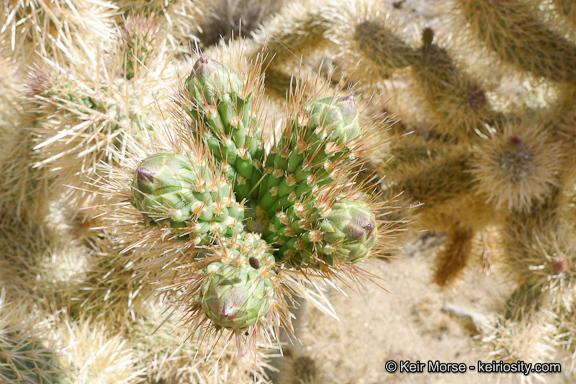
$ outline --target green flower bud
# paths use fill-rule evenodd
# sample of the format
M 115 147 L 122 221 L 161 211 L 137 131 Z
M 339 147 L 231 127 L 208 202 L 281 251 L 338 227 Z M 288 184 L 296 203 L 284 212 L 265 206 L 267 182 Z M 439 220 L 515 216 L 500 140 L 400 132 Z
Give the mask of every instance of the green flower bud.
M 338 259 L 343 259 L 348 263 L 354 263 L 363 259 L 375 244 L 377 240 L 377 224 L 374 215 L 365 203 L 352 201 L 340 201 L 334 205 L 324 221 L 320 222 L 320 227 L 323 232 L 323 239 L 329 244 L 333 250 L 332 256 Z
M 346 97 L 338 98 L 327 97 L 316 100 L 310 105 L 310 121 L 307 128 L 307 133 L 310 137 L 313 133 L 317 135 L 316 129 L 320 128 L 321 132 L 320 135 L 325 134 L 326 138 L 318 137 L 319 140 L 336 143 L 340 145 L 344 145 L 360 136 L 361 132 L 361 120 L 360 115 L 355 106 L 354 97 L 351 95 Z
M 203 244 L 209 242 L 210 238 L 217 235 L 231 236 L 238 232 L 242 227 L 241 223 L 244 217 L 244 210 L 235 200 L 229 183 L 224 176 L 220 176 L 206 165 L 194 165 L 187 156 L 168 153 L 160 153 L 150 156 L 142 162 L 136 170 L 132 184 L 133 204 L 144 216 L 150 218 L 154 224 L 168 223 L 171 228 L 185 228 L 184 232 L 189 233 L 191 238 Z
M 202 56 L 197 61 L 193 67 L 192 71 L 186 82 L 186 87 L 190 93 L 194 96 L 197 101 L 204 101 L 208 104 L 215 104 L 220 101 L 230 102 L 233 97 L 239 95 L 243 87 L 243 83 L 239 76 L 233 69 L 214 60 L 206 56 Z
M 162 214 L 167 212 L 173 221 L 180 222 L 187 220 L 192 216 L 191 205 L 198 201 L 193 194 L 194 185 L 198 180 L 198 175 L 187 157 L 168 153 L 157 153 L 144 160 L 136 170 L 133 185 L 134 204 L 142 213 L 154 212 Z
M 216 326 L 234 330 L 243 330 L 257 323 L 261 319 L 265 317 L 270 307 L 270 303 L 274 296 L 274 291 L 271 282 L 260 274 L 255 262 L 251 262 L 238 267 L 224 262 L 214 262 L 207 267 L 207 272 L 211 275 L 201 288 L 201 306 L 207 317 L 213 321 Z

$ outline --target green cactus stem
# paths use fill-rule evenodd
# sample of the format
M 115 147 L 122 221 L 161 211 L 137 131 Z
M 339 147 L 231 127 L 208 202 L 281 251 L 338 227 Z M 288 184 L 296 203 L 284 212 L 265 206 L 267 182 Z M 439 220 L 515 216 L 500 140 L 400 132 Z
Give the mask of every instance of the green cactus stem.
M 157 49 L 156 39 L 158 32 L 158 28 L 153 18 L 138 15 L 136 16 L 129 16 L 125 21 L 120 36 L 121 42 L 120 47 L 124 57 L 123 65 L 124 75 L 127 80 L 133 79 L 138 72 L 137 68 L 147 64 L 151 57 L 153 57 Z
M 325 97 L 314 100 L 306 106 L 303 114 L 292 119 L 288 128 L 281 138 L 279 144 L 273 148 L 266 161 L 265 175 L 261 185 L 261 192 L 259 200 L 260 206 L 271 218 L 278 210 L 288 208 L 296 202 L 297 196 L 304 196 L 336 179 L 337 173 L 351 163 L 362 130 L 359 113 L 356 109 L 353 96 L 339 98 Z
M 297 203 L 284 211 L 279 211 L 271 221 L 263 236 L 269 243 L 277 245 L 278 249 L 276 253 L 277 259 L 296 267 L 310 266 L 317 267 L 321 264 L 334 265 L 335 261 L 352 264 L 364 259 L 377 241 L 377 224 L 375 216 L 368 204 L 348 198 L 344 198 L 328 204 L 316 199 L 311 199 L 304 203 Z
M 39 113 L 47 116 L 57 114 L 84 113 L 91 109 L 97 108 L 101 105 L 95 98 L 89 95 L 76 84 L 74 80 L 69 78 L 66 74 L 62 74 L 56 69 L 48 65 L 44 65 L 31 72 L 28 82 L 28 95 L 31 100 L 36 111 Z
M 30 337 L 17 330 L 0 333 L 0 378 L 1 382 L 22 383 L 59 383 L 65 378 L 63 373 L 60 368 L 59 360 L 57 354 L 49 349 L 45 348 L 39 340 Z
M 196 62 L 190 75 L 186 80 L 185 87 L 188 93 L 188 98 L 192 103 L 188 110 L 198 126 L 192 130 L 199 139 L 204 141 L 213 153 L 216 159 L 231 165 L 235 179 L 235 190 L 240 200 L 246 197 L 254 185 L 261 177 L 261 160 L 264 153 L 258 121 L 253 115 L 252 110 L 253 94 L 248 83 L 243 80 L 233 69 L 206 56 L 202 56 Z M 203 126 L 209 128 L 204 131 Z

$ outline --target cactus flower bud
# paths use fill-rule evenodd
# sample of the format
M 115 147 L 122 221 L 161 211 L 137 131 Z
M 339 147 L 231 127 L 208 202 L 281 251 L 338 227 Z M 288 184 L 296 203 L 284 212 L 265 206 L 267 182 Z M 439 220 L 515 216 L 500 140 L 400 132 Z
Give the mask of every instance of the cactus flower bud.
M 186 156 L 168 153 L 159 153 L 148 157 L 135 170 L 134 179 L 132 184 L 133 204 L 144 216 L 150 218 L 155 224 L 168 223 L 171 228 L 186 227 L 192 237 L 207 241 L 211 235 L 233 235 L 241 228 L 240 224 L 244 217 L 243 210 L 234 199 L 229 182 L 206 165 L 196 165 Z
M 337 258 L 344 258 L 347 263 L 354 263 L 363 259 L 375 244 L 377 240 L 377 224 L 374 215 L 365 203 L 352 201 L 340 201 L 334 205 L 332 209 L 324 221 L 320 223 L 320 227 L 324 233 L 323 238 L 334 250 L 333 256 Z
M 216 326 L 234 330 L 243 330 L 257 323 L 259 319 L 265 317 L 270 307 L 270 302 L 274 295 L 273 287 L 270 281 L 259 274 L 258 270 L 247 264 L 238 267 L 233 265 L 221 262 L 214 262 L 207 267 L 207 272 L 211 275 L 201 288 L 201 306 L 207 317 L 213 321 Z
M 177 222 L 188 220 L 192 216 L 191 207 L 196 200 L 192 192 L 193 184 L 197 178 L 192 165 L 186 157 L 167 153 L 160 153 L 151 156 L 144 160 L 136 170 L 133 185 L 134 204 L 141 212 L 155 212 L 160 213 L 168 211 L 171 219 Z
M 351 94 L 350 96 L 338 98 L 327 97 L 316 100 L 311 105 L 311 120 L 308 126 L 308 132 L 311 134 L 317 128 L 321 128 L 325 130 L 329 141 L 338 143 L 339 145 L 343 145 L 359 137 L 361 133 L 360 113 L 356 110 L 354 98 Z
M 243 87 L 243 82 L 239 76 L 233 69 L 218 62 L 206 56 L 201 56 L 194 65 L 191 73 L 186 82 L 186 87 L 197 102 L 210 105 L 223 101 L 227 103 L 233 103 L 234 98 L 239 95 Z

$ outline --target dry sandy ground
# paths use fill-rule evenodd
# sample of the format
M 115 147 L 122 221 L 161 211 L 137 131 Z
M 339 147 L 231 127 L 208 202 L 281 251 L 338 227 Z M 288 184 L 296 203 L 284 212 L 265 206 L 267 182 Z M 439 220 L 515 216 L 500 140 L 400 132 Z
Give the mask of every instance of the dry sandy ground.
M 574 383 L 576 379 L 565 373 L 536 376 L 481 374 L 469 371 L 463 374 L 430 374 L 425 366 L 424 373 L 406 374 L 387 374 L 384 365 L 389 360 L 406 360 L 423 362 L 427 364 L 428 360 L 473 365 L 479 360 L 490 362 L 486 350 L 482 350 L 475 341 L 478 335 L 468 318 L 456 316 L 442 309 L 448 303 L 475 313 L 490 317 L 497 313 L 511 289 L 497 271 L 489 275 L 479 272 L 480 268 L 471 268 L 452 289 L 443 291 L 430 282 L 433 258 L 440 240 L 434 237 L 419 239 L 394 260 L 375 259 L 365 265 L 365 269 L 381 278 L 381 283 L 387 291 L 373 284 L 365 284 L 363 291 L 344 289 L 349 298 L 334 290 L 327 293 L 339 317 L 339 322 L 309 305 L 302 318 L 302 327 L 300 332 L 303 345 L 287 348 L 288 362 L 296 361 L 296 373 L 285 370 L 275 382 L 295 384 L 327 383 L 342 384 L 409 383 L 421 384 L 466 383 L 539 383 L 543 378 L 547 384 Z M 316 370 L 316 380 L 311 380 L 305 376 L 313 376 Z

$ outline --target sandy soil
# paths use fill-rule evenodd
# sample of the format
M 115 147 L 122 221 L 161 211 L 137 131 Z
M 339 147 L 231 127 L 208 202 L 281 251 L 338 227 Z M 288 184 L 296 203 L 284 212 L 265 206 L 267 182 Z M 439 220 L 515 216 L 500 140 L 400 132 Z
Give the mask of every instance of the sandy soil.
M 566 373 L 537 376 L 482 374 L 476 372 L 436 374 L 428 373 L 427 364 L 429 360 L 447 363 L 463 363 L 476 366 L 478 360 L 489 363 L 488 351 L 479 347 L 479 333 L 469 316 L 456 316 L 453 311 L 442 310 L 449 305 L 481 319 L 476 323 L 486 326 L 502 305 L 511 288 L 497 271 L 489 275 L 479 272 L 480 268 L 470 268 L 455 286 L 448 290 L 441 290 L 431 282 L 432 262 L 441 239 L 434 237 L 418 238 L 394 260 L 373 259 L 364 266 L 366 270 L 381 278 L 381 284 L 386 290 L 372 284 L 365 284 L 362 291 L 345 288 L 348 298 L 335 290 L 329 291 L 328 295 L 341 321 L 337 321 L 307 304 L 307 311 L 299 311 L 301 328 L 300 333 L 303 344 L 287 348 L 286 368 L 275 382 L 308 384 L 315 383 L 357 384 L 396 383 L 434 384 L 499 382 L 504 383 L 544 382 L 555 384 L 576 382 Z M 425 362 L 424 373 L 387 373 L 383 365 L 389 360 L 407 360 Z

